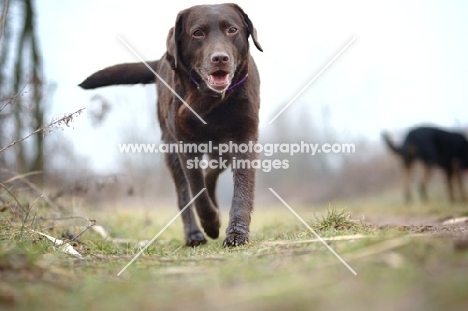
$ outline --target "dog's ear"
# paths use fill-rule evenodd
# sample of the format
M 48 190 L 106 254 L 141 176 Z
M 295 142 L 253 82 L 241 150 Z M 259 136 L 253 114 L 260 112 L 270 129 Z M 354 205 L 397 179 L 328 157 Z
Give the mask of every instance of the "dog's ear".
M 184 16 L 186 11 L 181 11 L 178 15 L 176 21 L 175 26 L 170 29 L 167 38 L 166 45 L 169 62 L 170 61 L 172 69 L 176 69 L 179 62 L 179 45 L 178 43 L 182 34 L 183 15 Z
M 169 31 L 167 38 L 166 44 L 167 52 L 168 59 L 173 70 L 177 68 L 177 61 L 178 55 L 177 50 L 178 48 L 177 41 L 174 34 L 174 27 L 172 27 Z
M 255 28 L 254 27 L 252 22 L 248 16 L 243 10 L 243 9 L 236 4 L 231 4 L 234 8 L 235 9 L 243 16 L 244 20 L 247 25 L 249 32 L 252 37 L 254 43 L 258 50 L 262 51 L 263 53 L 263 50 L 257 38 L 257 32 Z

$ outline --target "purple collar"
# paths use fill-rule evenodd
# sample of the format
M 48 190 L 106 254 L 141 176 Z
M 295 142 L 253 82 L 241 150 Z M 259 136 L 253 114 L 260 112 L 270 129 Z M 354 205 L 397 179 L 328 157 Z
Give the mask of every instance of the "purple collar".
M 235 88 L 244 82 L 248 77 L 248 72 L 242 79 L 233 85 L 226 89 L 226 91 L 229 91 Z M 190 75 L 189 74 L 190 79 L 197 87 L 197 88 L 199 87 L 199 83 Z

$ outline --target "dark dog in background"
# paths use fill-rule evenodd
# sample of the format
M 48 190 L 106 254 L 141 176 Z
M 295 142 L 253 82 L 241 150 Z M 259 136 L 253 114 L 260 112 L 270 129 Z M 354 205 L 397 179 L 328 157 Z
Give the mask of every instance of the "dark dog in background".
M 158 99 L 158 115 L 164 144 L 178 143 L 203 144 L 211 141 L 214 146 L 232 141 L 237 144 L 256 142 L 258 138 L 259 106 L 260 102 L 259 91 L 260 81 L 256 66 L 250 54 L 248 38 L 251 36 L 256 47 L 262 52 L 254 26 L 245 12 L 235 4 L 195 6 L 182 11 L 178 14 L 175 25 L 169 32 L 166 45 L 168 50 L 161 59 L 146 63 L 207 123 L 205 124 L 160 80 L 142 63 L 119 64 L 96 72 L 79 85 L 87 90 L 105 86 L 123 84 L 143 84 L 156 83 Z M 193 203 L 205 233 L 213 239 L 219 236 L 220 220 L 215 191 L 218 176 L 225 168 L 209 168 L 205 171 L 198 168 L 189 169 L 186 164 L 196 158 L 201 159 L 203 154 L 197 152 L 185 153 L 166 153 L 166 162 L 174 180 L 180 209 L 187 205 L 191 198 L 206 188 Z M 255 178 L 255 169 L 249 167 L 243 168 L 233 167 L 234 190 L 229 221 L 226 231 L 225 246 L 236 246 L 249 242 L 249 229 L 253 205 Z M 194 246 L 206 243 L 205 237 L 199 228 L 191 208 L 187 208 L 182 215 L 184 227 L 186 245 Z M 234 159 L 252 161 L 259 156 L 253 152 L 242 153 L 236 151 L 222 156 L 229 163 Z M 218 159 L 218 153 L 208 154 L 211 159 Z
M 453 184 L 455 180 L 457 182 L 462 200 L 466 202 L 467 199 L 463 184 L 463 171 L 468 168 L 468 141 L 462 134 L 445 131 L 434 127 L 418 127 L 409 131 L 402 145 L 397 147 L 391 140 L 387 133 L 382 133 L 383 139 L 392 151 L 402 158 L 405 172 L 405 196 L 407 201 L 411 200 L 410 188 L 411 172 L 415 162 L 418 160 L 422 162 L 424 166 L 424 172 L 423 179 L 420 186 L 420 194 L 423 200 L 427 201 L 427 195 L 426 186 L 431 174 L 433 168 L 438 167 L 442 169 L 446 176 L 446 180 L 450 202 L 455 202 Z

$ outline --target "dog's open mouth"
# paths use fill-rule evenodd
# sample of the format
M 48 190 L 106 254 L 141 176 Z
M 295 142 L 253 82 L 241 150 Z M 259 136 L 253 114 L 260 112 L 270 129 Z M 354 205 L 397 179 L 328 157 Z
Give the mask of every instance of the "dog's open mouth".
M 214 90 L 222 92 L 223 91 L 230 85 L 231 81 L 231 76 L 228 72 L 220 70 L 219 70 L 207 75 L 207 80 L 208 86 Z

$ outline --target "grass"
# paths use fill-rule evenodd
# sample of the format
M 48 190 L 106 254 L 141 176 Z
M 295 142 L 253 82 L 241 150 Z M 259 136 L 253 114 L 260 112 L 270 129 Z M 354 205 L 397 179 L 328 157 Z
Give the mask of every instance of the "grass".
M 181 221 L 177 220 L 127 269 L 118 277 L 117 273 L 140 251 L 138 241 L 151 239 L 175 214 L 177 210 L 161 208 L 155 212 L 142 209 L 110 209 L 93 210 L 82 207 L 81 212 L 107 229 L 113 237 L 132 239 L 127 243 L 117 243 L 104 239 L 91 229 L 83 233 L 74 247 L 84 256 L 80 259 L 60 252 L 47 240 L 30 231 L 29 227 L 59 238 L 67 229 L 77 233 L 82 231 L 87 222 L 79 219 L 52 222 L 39 219 L 53 212 L 45 206 L 34 206 L 26 223 L 7 209 L 0 213 L 0 309 L 29 310 L 136 310 L 286 310 L 464 310 L 468 304 L 468 277 L 468 252 L 454 250 L 453 238 L 434 235 L 422 236 L 411 234 L 403 227 L 380 227 L 366 224 L 365 218 L 375 215 L 386 216 L 442 217 L 466 212 L 466 206 L 443 206 L 435 207 L 417 204 L 409 207 L 393 202 L 395 197 L 391 196 L 334 203 L 327 208 L 310 206 L 294 208 L 322 238 L 362 235 L 364 238 L 329 241 L 329 245 L 358 273 L 356 277 L 301 223 L 284 207 L 257 208 L 252 219 L 251 244 L 237 248 L 227 249 L 222 247 L 222 237 L 201 247 L 189 248 L 183 246 Z M 227 211 L 223 211 L 223 231 L 227 222 Z

